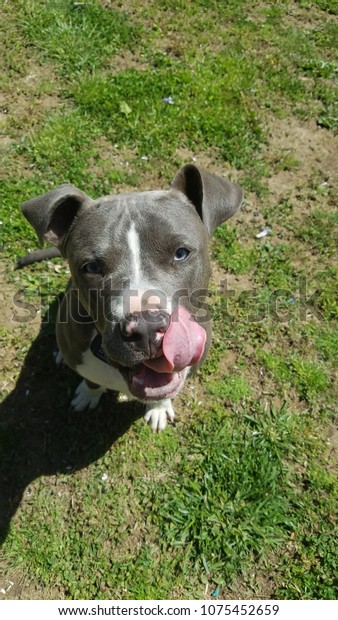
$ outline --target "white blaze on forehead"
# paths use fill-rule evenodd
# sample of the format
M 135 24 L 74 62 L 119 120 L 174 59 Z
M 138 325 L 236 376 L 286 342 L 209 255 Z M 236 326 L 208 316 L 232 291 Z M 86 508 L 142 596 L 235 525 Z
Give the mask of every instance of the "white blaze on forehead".
M 140 239 L 135 227 L 135 223 L 133 221 L 127 234 L 128 244 L 130 250 L 131 256 L 131 276 L 130 280 L 137 289 L 140 283 L 141 262 Z
M 151 310 L 160 308 L 166 310 L 171 314 L 171 299 L 167 297 L 166 293 L 158 288 L 154 283 L 150 282 L 142 270 L 142 253 L 140 239 L 139 235 L 136 229 L 135 222 L 132 222 L 126 236 L 129 253 L 129 264 L 130 268 L 126 274 L 126 280 L 128 283 L 122 295 L 113 301 L 111 309 L 113 315 L 118 316 L 122 318 L 130 313 L 143 311 L 147 309 Z

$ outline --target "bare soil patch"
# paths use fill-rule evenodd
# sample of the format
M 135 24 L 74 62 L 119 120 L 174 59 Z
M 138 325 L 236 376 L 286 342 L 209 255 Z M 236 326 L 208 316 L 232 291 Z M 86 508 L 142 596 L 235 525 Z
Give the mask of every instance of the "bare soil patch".
M 293 27 L 300 27 L 311 30 L 321 27 L 324 23 L 332 22 L 337 23 L 337 16 L 326 11 L 325 13 L 319 9 L 312 2 L 311 8 L 304 8 L 300 6 L 300 3 L 296 2 L 289 2 L 288 7 L 288 12 L 284 19 L 285 23 Z
M 272 175 L 267 179 L 270 195 L 278 200 L 287 197 L 297 197 L 305 188 L 309 188 L 315 178 L 320 178 L 322 182 L 332 186 L 338 181 L 338 137 L 327 130 L 319 127 L 313 119 L 305 122 L 291 116 L 286 119 L 275 119 L 269 123 L 267 129 L 268 141 L 267 154 L 270 161 L 277 163 L 285 155 L 291 154 L 298 163 L 296 170 L 282 170 Z
M 24 74 L 16 79 L 14 89 L 12 84 L 5 88 L 1 95 L 0 102 L 1 121 L 4 123 L 4 130 L 14 138 L 21 133 L 26 121 L 28 127 L 36 126 L 47 113 L 55 110 L 59 107 L 65 104 L 61 100 L 58 93 L 59 87 L 56 77 L 52 69 L 46 65 L 42 66 L 30 58 L 27 62 Z
M 28 578 L 27 575 L 23 575 L 17 570 L 4 565 L 0 567 L 0 601 L 3 600 L 64 600 L 65 594 L 56 588 L 43 588 L 40 583 L 35 583 L 33 579 Z

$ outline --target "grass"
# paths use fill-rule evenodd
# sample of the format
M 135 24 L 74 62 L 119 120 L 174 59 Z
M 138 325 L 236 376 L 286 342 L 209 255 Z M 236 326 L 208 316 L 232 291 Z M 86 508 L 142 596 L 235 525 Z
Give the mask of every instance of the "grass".
M 40 131 L 36 132 L 33 140 L 31 136 L 24 137 L 17 149 L 19 153 L 29 157 L 32 170 L 38 170 L 44 177 L 51 170 L 53 179 L 62 179 L 80 184 L 85 182 L 85 167 L 89 157 L 92 153 L 92 142 L 95 137 L 89 120 L 73 109 L 68 113 L 63 112 L 47 119 Z
M 272 373 L 276 381 L 282 383 L 287 387 L 289 385 L 295 386 L 300 397 L 312 402 L 313 399 L 320 399 L 322 394 L 329 386 L 329 381 L 320 363 L 314 363 L 297 356 L 289 357 L 285 359 L 280 355 L 275 355 L 266 353 L 261 356 L 262 362 L 268 371 Z
M 126 16 L 120 11 L 116 11 L 94 2 L 89 2 L 84 11 L 80 5 L 68 2 L 52 2 L 48 4 L 32 2 L 24 2 L 20 0 L 16 3 L 20 12 L 20 24 L 22 31 L 29 43 L 41 51 L 43 56 L 54 61 L 58 72 L 67 80 L 75 78 L 85 71 L 95 72 L 106 60 L 123 47 L 130 47 L 139 40 L 141 33 L 137 27 L 130 24 Z
M 1 328 L 4 402 L 0 420 L 2 556 L 0 578 L 26 584 L 7 594 L 22 598 L 117 599 L 206 598 L 218 585 L 221 598 L 336 599 L 337 551 L 335 541 L 337 491 L 335 438 L 336 304 L 335 227 L 332 146 L 337 125 L 334 44 L 337 36 L 336 1 L 260 2 L 143 2 L 132 0 L 125 4 L 94 1 L 77 7 L 70 3 L 15 0 L 2 8 L 0 51 L 5 65 L 4 104 L 2 109 L 4 176 L 0 191 L 1 246 L 6 275 L 1 271 L 5 318 Z M 14 273 L 15 257 L 37 247 L 36 236 L 19 212 L 20 203 L 66 181 L 75 184 L 91 195 L 167 186 L 181 164 L 191 161 L 235 179 L 246 189 L 246 203 L 236 220 L 218 229 L 211 244 L 214 271 L 224 285 L 212 284 L 210 301 L 214 319 L 213 347 L 207 361 L 177 401 L 178 423 L 160 435 L 153 435 L 140 418 L 141 408 L 133 403 L 118 403 L 113 395 L 106 395 L 96 411 L 74 414 L 68 405 L 78 379 L 65 368 L 57 372 L 52 365 L 56 297 L 67 283 L 67 268 L 58 258 Z M 36 319 L 48 311 L 39 334 L 32 323 L 12 322 L 13 294 L 17 291 L 13 313 L 27 317 L 22 299 L 39 310 Z M 293 139 L 294 129 L 311 132 L 301 136 L 301 149 Z M 272 234 L 260 240 L 254 236 L 268 225 Z M 287 126 L 284 143 L 278 132 Z M 162 100 L 171 95 L 174 105 Z
M 165 57 L 157 59 L 156 68 L 145 71 L 128 70 L 108 78 L 90 77 L 84 80 L 75 91 L 74 98 L 80 109 L 92 116 L 113 142 L 120 141 L 136 147 L 140 155 L 145 154 L 151 157 L 160 153 L 165 158 L 180 146 L 185 146 L 194 150 L 198 144 L 199 148 L 217 147 L 224 156 L 235 165 L 247 163 L 258 143 L 260 132 L 258 123 L 254 113 L 248 109 L 244 109 L 241 115 L 237 115 L 238 103 L 251 81 L 251 70 L 248 62 L 239 64 L 238 60 L 220 56 L 197 66 L 193 73 L 186 68 L 185 63 L 171 62 Z M 167 105 L 162 99 L 171 95 L 175 105 Z M 224 78 L 229 82 L 229 90 L 224 91 Z M 240 154 L 241 162 L 239 160 L 238 142 L 243 144 Z M 209 111 L 212 106 L 216 113 L 210 117 Z M 211 88 L 205 88 L 202 84 L 210 84 Z

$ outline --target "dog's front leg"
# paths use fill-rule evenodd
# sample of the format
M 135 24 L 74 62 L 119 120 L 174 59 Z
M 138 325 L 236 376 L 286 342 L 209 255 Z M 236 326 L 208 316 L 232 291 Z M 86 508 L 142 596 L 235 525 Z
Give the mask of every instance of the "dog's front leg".
M 160 431 L 165 429 L 167 425 L 167 418 L 169 418 L 170 422 L 174 422 L 175 416 L 174 410 L 170 399 L 164 399 L 164 400 L 156 402 L 146 405 L 146 412 L 144 416 L 145 421 L 148 423 L 153 431 Z
M 88 407 L 90 409 L 94 409 L 98 404 L 102 394 L 106 392 L 106 389 L 85 379 L 83 380 L 76 389 L 74 397 L 71 402 L 71 404 L 75 411 L 82 411 Z

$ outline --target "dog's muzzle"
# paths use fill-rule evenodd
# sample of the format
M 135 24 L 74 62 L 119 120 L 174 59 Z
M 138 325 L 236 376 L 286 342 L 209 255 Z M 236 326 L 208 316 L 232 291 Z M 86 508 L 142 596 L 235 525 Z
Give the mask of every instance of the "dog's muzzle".
M 124 318 L 120 323 L 120 329 L 123 341 L 129 346 L 132 351 L 143 353 L 146 358 L 150 359 L 158 356 L 161 352 L 162 341 L 165 333 L 168 329 L 170 324 L 170 315 L 161 309 L 156 311 L 144 311 L 131 314 Z
M 203 356 L 206 340 L 206 332 L 202 326 L 197 323 L 188 310 L 182 307 L 177 307 L 171 315 L 161 310 L 154 312 L 141 312 L 130 314 L 116 325 L 115 339 L 110 337 L 108 333 L 103 336 L 103 347 L 112 363 L 118 366 L 126 378 L 130 392 L 136 397 L 142 400 L 159 400 L 173 397 L 182 387 L 189 368 L 198 362 Z M 118 339 L 120 347 L 116 348 Z

